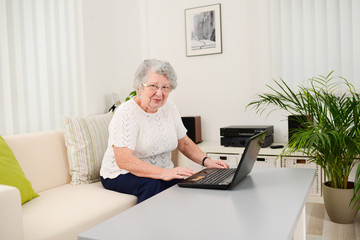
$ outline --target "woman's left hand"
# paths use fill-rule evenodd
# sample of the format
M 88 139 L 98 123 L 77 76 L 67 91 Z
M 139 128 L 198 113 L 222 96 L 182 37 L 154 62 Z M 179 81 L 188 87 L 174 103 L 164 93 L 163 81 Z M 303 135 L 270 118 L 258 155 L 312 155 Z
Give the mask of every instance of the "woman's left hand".
M 219 159 L 220 160 L 213 160 L 209 158 L 207 158 L 204 163 L 205 167 L 210 168 L 229 168 L 229 165 L 225 162 Z

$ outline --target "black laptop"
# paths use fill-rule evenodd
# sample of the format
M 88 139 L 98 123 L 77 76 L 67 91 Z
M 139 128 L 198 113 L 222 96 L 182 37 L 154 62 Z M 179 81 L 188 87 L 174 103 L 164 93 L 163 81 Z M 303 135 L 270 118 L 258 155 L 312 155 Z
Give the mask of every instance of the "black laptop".
M 252 136 L 247 144 L 237 167 L 238 168 L 218 169 L 206 168 L 177 184 L 181 187 L 194 188 L 217 189 L 224 189 L 222 190 L 230 189 L 236 185 L 246 177 L 251 171 L 256 160 L 261 147 L 266 135 L 266 131 L 265 131 L 253 136 Z

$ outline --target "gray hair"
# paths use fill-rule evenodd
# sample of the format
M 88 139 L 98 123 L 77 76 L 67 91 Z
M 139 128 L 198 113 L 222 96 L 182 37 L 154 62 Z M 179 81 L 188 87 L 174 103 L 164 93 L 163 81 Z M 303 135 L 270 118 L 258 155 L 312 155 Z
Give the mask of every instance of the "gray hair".
M 147 73 L 150 71 L 155 72 L 166 77 L 170 82 L 170 85 L 171 89 L 175 89 L 177 85 L 177 77 L 176 73 L 170 63 L 166 61 L 164 61 L 153 59 L 149 59 L 143 61 L 138 68 L 135 74 L 134 85 L 135 90 L 137 90 L 141 88 L 146 80 Z

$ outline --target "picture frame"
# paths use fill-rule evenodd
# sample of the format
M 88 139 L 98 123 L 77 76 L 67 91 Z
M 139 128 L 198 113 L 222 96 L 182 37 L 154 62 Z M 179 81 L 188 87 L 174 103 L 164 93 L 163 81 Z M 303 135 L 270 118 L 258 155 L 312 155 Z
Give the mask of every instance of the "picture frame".
M 222 44 L 221 21 L 221 4 L 215 4 L 211 5 L 187 9 L 185 9 L 185 18 L 186 40 L 186 53 L 187 57 L 194 56 L 213 54 L 217 54 L 222 53 Z

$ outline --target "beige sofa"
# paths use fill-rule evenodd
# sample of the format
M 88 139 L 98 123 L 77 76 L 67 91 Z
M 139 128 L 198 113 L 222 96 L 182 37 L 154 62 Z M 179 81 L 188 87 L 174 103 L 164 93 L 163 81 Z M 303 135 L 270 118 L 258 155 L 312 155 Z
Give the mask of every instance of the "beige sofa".
M 20 194 L 17 188 L 0 185 L 0 239 L 9 240 L 13 239 L 54 240 L 77 239 L 78 234 L 107 219 L 127 209 L 136 204 L 136 197 L 107 190 L 103 188 L 100 182 L 88 184 L 71 185 L 66 148 L 64 137 L 64 131 L 53 131 L 47 132 L 8 136 L 4 138 L 14 153 L 22 168 L 27 178 L 31 182 L 34 189 L 40 196 L 22 205 L 20 199 Z

